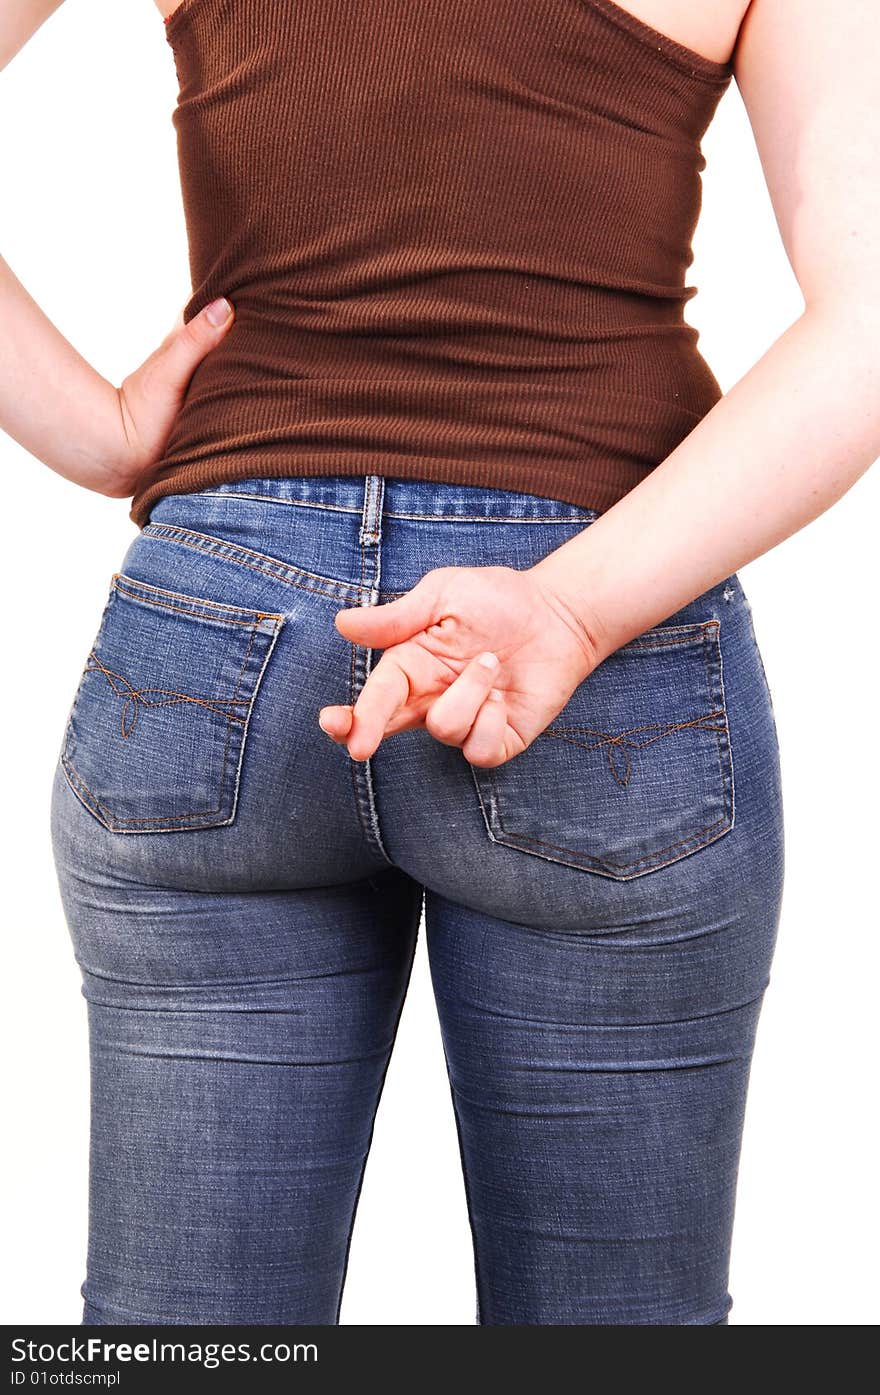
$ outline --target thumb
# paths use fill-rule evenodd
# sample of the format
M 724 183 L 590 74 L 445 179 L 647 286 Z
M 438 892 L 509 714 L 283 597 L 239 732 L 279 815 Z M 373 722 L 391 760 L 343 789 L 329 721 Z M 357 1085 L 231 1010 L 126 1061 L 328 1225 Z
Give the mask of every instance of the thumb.
M 197 364 L 220 342 L 234 321 L 234 309 L 226 297 L 220 297 L 207 305 L 187 323 L 179 322 L 165 339 L 157 352 L 153 365 L 153 377 L 161 376 L 165 386 L 183 392 Z
M 223 297 L 208 305 L 186 324 L 180 316 L 174 327 L 140 366 L 123 381 L 122 391 L 136 422 L 138 434 L 147 441 L 148 449 L 156 444 L 153 437 L 161 438 L 170 423 L 170 418 L 179 407 L 195 367 L 222 339 L 234 320 L 233 306 Z
M 179 315 L 178 321 L 158 346 L 136 370 L 126 376 L 116 391 L 124 425 L 125 448 L 137 463 L 139 471 L 156 459 L 166 440 L 196 366 L 222 339 L 234 321 L 234 309 L 224 296 L 209 304 L 186 324 Z
M 384 649 L 405 641 L 442 618 L 441 594 L 443 569 L 434 569 L 426 574 L 404 595 L 392 601 L 365 607 L 352 607 L 337 612 L 335 619 L 336 627 L 345 638 L 362 645 Z

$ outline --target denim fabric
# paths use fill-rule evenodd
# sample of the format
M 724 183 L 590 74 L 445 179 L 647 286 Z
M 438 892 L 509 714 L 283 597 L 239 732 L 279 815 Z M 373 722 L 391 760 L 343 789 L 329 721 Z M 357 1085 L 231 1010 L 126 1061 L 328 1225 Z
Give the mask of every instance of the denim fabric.
M 475 1252 L 478 1322 L 485 1324 L 725 1324 L 729 1307 L 728 1264 L 744 1106 L 758 1015 L 771 964 L 783 886 L 783 824 L 776 723 L 747 599 L 735 573 L 603 661 L 531 748 L 502 767 L 481 770 L 421 729 L 388 737 L 369 762 L 353 762 L 316 724 L 321 705 L 354 700 L 377 654 L 343 640 L 332 624 L 337 608 L 390 600 L 438 565 L 531 565 L 593 521 L 594 512 L 523 493 L 375 476 L 249 480 L 161 500 L 121 563 L 75 698 L 53 789 L 52 828 L 58 876 L 89 1012 L 92 1083 L 90 1218 L 84 1323 L 337 1323 L 357 1198 L 422 917 L 455 1110 Z

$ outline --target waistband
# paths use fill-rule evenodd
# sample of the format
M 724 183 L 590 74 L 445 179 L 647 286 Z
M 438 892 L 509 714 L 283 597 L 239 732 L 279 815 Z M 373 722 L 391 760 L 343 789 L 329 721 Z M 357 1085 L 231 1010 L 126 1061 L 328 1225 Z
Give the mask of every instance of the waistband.
M 599 516 L 599 510 L 574 505 L 554 498 L 503 489 L 372 474 L 353 476 L 323 475 L 241 479 L 212 486 L 197 493 L 205 497 L 234 495 L 272 503 L 308 506 L 359 514 L 376 513 L 391 517 L 444 519 L 479 522 L 554 520 L 591 521 Z

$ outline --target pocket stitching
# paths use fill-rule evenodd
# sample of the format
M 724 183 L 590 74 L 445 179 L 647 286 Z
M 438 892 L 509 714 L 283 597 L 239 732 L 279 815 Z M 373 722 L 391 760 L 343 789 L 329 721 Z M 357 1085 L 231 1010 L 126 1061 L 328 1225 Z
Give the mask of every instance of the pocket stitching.
M 142 530 L 142 536 L 157 541 L 169 541 L 188 548 L 255 571 L 283 584 L 335 599 L 355 593 L 359 602 L 363 594 L 362 586 L 307 572 L 284 561 L 215 536 L 172 525 L 150 522 Z M 248 560 L 245 554 L 264 560 L 278 570 L 271 570 Z M 323 583 L 316 587 L 297 579 L 298 575 Z
M 639 637 L 621 648 L 657 648 L 685 644 L 700 631 L 704 649 L 709 690 L 720 705 L 706 716 L 723 716 L 723 725 L 706 729 L 715 731 L 719 773 L 726 810 L 719 819 L 683 839 L 630 862 L 620 863 L 557 845 L 547 843 L 507 829 L 504 824 L 494 768 L 478 772 L 476 766 L 471 768 L 487 830 L 493 841 L 527 849 L 531 847 L 566 853 L 571 861 L 564 864 L 597 870 L 606 869 L 610 875 L 620 872 L 630 872 L 646 863 L 648 867 L 641 870 L 656 870 L 680 860 L 679 855 L 658 864 L 655 859 L 666 853 L 693 843 L 692 852 L 711 843 L 734 826 L 735 812 L 733 771 L 723 678 L 723 658 L 720 645 L 720 620 L 714 619 L 695 626 L 662 627 L 681 630 L 681 638 L 649 640 Z M 487 777 L 491 787 L 495 822 L 504 839 L 498 837 L 484 805 L 480 783 L 481 777 Z M 712 662 L 712 648 L 717 659 L 716 666 Z M 726 824 L 720 834 L 713 831 Z
M 136 727 L 139 715 L 138 702 L 148 708 L 168 707 L 183 702 L 197 706 L 226 718 L 229 722 L 244 722 L 245 716 L 225 710 L 234 706 L 246 706 L 250 700 L 246 698 L 236 698 L 210 700 L 176 690 L 155 688 L 135 689 L 123 675 L 109 668 L 101 662 L 93 649 L 88 658 L 94 662 L 86 664 L 82 676 L 90 672 L 103 673 L 113 694 L 124 699 L 120 725 L 120 733 L 123 739 L 128 740 Z M 125 719 L 126 703 L 134 699 L 134 715 L 127 725 Z M 160 695 L 168 701 L 149 700 L 147 693 Z M 117 688 L 112 680 L 116 680 L 125 687 Z M 234 694 L 238 691 L 240 676 Z
M 640 750 L 678 731 L 697 728 L 709 731 L 725 731 L 724 726 L 708 725 L 715 719 L 724 717 L 723 709 L 718 708 L 678 723 L 651 723 L 628 729 L 615 734 L 584 726 L 556 726 L 552 724 L 545 728 L 541 735 L 570 743 L 589 752 L 608 747 L 609 766 L 615 779 L 624 786 L 628 786 L 630 764 L 627 745 L 622 738 L 653 730 L 657 733 L 641 742 L 629 743 L 629 747 Z M 617 775 L 611 753 L 616 748 L 622 748 L 627 762 L 627 775 L 623 780 Z M 599 740 L 591 743 L 581 740 L 578 734 L 597 736 Z
M 228 774 L 229 755 L 234 723 L 242 724 L 239 760 L 228 818 L 210 824 L 202 823 L 197 827 L 222 827 L 232 823 L 236 813 L 240 781 L 240 772 L 251 714 L 264 673 L 285 617 L 276 613 L 254 612 L 250 622 L 223 617 L 213 617 L 221 624 L 250 625 L 251 634 L 230 703 L 235 702 L 261 625 L 268 620 L 274 621 L 265 657 L 255 678 L 253 694 L 249 698 L 247 715 L 226 714 L 227 730 L 218 782 L 220 801 L 214 809 L 191 811 L 164 818 L 160 825 L 157 821 L 161 816 L 142 819 L 126 819 L 120 823 L 111 822 L 111 813 L 95 795 L 67 755 L 73 715 L 79 694 L 75 697 L 61 755 L 61 764 L 73 792 L 97 819 L 110 831 L 119 833 L 134 832 L 169 832 L 182 831 L 171 826 L 189 819 L 212 820 L 222 809 L 222 793 Z M 112 589 L 127 595 L 136 602 L 184 614 L 194 618 L 205 618 L 151 597 L 139 596 L 118 583 L 123 574 L 119 573 L 112 578 Z M 193 601 L 197 605 L 243 611 L 238 607 L 223 607 L 218 603 L 163 590 L 131 579 L 134 584 L 156 593 Z M 86 673 L 94 670 L 87 665 L 80 678 L 80 685 Z M 107 612 L 106 606 L 99 631 L 104 628 Z M 150 829 L 134 827 L 146 824 L 154 825 Z
M 652 859 L 701 837 L 725 822 L 726 815 L 688 837 L 642 858 L 626 863 L 616 863 L 607 858 L 601 859 L 594 855 L 578 853 L 561 845 L 554 845 L 529 838 L 525 835 L 511 832 L 506 829 L 499 813 L 498 818 L 499 828 L 511 841 L 537 847 L 544 847 L 555 851 L 566 852 L 571 857 L 577 857 L 611 869 L 628 870 Z
M 264 620 L 280 621 L 284 617 L 274 613 L 255 611 L 245 612 L 244 608 L 239 607 L 225 606 L 220 603 L 189 597 L 182 594 L 151 586 L 127 577 L 122 573 L 116 573 L 112 580 L 113 589 L 121 592 L 137 603 L 178 612 L 197 619 L 213 620 L 222 625 L 239 625 L 245 627 L 257 626 Z M 173 606 L 166 601 L 139 594 L 138 587 L 142 591 L 152 591 L 158 596 L 167 596 L 175 599 L 188 601 L 192 606 L 210 610 L 230 610 L 240 614 L 248 612 L 251 618 L 246 620 L 239 620 L 223 615 L 198 615 L 194 609 L 189 610 L 181 606 Z
M 227 715 L 227 731 L 218 782 L 221 796 L 226 778 L 232 732 L 232 723 L 236 720 L 242 721 L 245 719 Z M 167 823 L 178 823 L 189 818 L 210 818 L 222 811 L 222 797 L 217 806 L 210 810 L 187 811 L 167 819 Z M 250 639 L 232 697 L 229 701 L 234 702 L 252 651 L 257 626 L 253 625 Z M 102 809 L 105 813 L 109 813 L 92 792 L 82 776 L 77 772 L 79 781 L 98 807 Z M 155 823 L 155 818 L 136 819 L 132 818 L 124 821 L 127 826 Z M 87 668 L 84 672 L 94 671 Z M 124 831 L 120 828 L 113 831 Z

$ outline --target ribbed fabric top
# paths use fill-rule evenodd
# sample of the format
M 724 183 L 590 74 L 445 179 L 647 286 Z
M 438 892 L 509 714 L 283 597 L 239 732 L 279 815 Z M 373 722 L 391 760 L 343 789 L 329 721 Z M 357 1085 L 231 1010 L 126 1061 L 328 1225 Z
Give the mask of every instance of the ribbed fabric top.
M 658 32 L 608 0 L 221 0 L 183 0 L 164 26 L 180 83 L 175 122 L 193 289 L 185 320 L 223 293 L 235 303 L 236 323 L 196 369 L 160 461 L 134 497 L 131 517 L 142 526 L 159 496 L 252 476 L 378 473 L 528 491 L 602 511 L 618 500 L 679 443 L 722 394 L 682 310 L 697 288 L 685 283 L 701 198 L 701 140 L 733 72 Z

